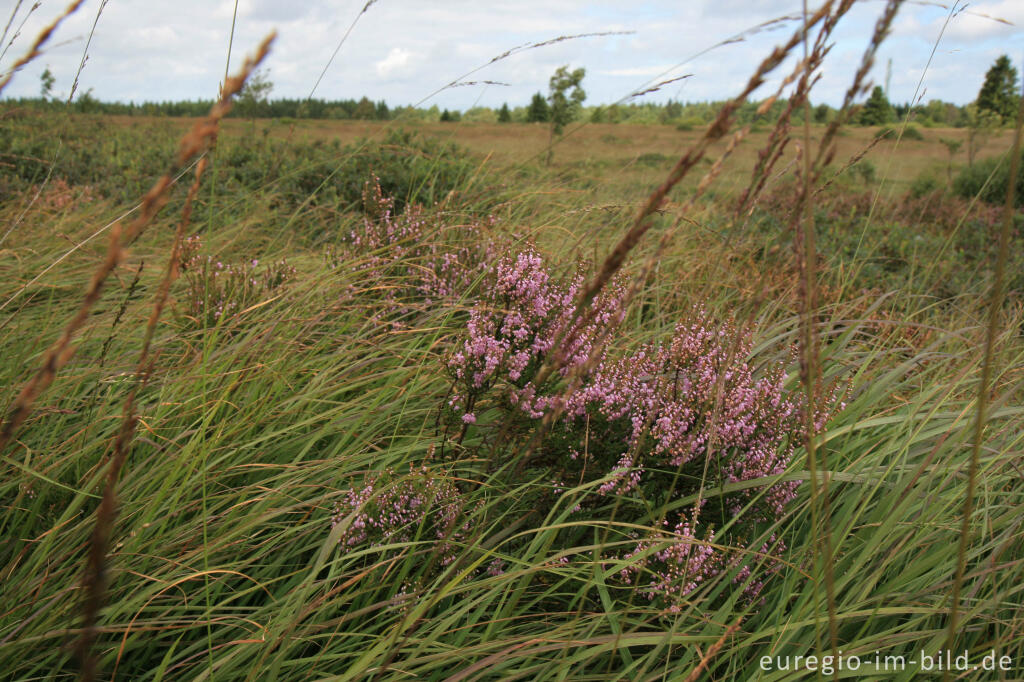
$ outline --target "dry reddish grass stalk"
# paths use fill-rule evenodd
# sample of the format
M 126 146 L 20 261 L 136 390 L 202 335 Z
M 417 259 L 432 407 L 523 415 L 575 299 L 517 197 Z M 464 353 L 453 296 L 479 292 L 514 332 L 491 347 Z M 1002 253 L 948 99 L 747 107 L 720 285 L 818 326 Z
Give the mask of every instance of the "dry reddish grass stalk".
M 764 101 L 757 111 L 759 115 L 766 113 L 782 93 L 783 89 L 799 78 L 796 90 L 777 120 L 764 147 L 758 153 L 758 159 L 752 171 L 750 184 L 740 195 L 735 213 L 737 217 L 745 213 L 750 213 L 758 197 L 763 190 L 771 171 L 781 157 L 790 139 L 791 119 L 793 111 L 807 99 L 809 92 L 820 76 L 808 78 L 821 64 L 829 49 L 825 48 L 815 51 L 807 60 L 802 60 L 793 71 L 780 85 L 775 94 Z
M 125 402 L 121 426 L 115 443 L 113 456 L 108 467 L 103 497 L 98 508 L 83 585 L 86 594 L 83 617 L 83 626 L 76 650 L 81 666 L 81 680 L 91 680 L 95 678 L 97 662 L 91 651 L 96 634 L 96 621 L 104 599 L 106 583 L 106 553 L 117 511 L 116 484 L 138 421 L 134 406 L 137 390 L 145 387 L 152 368 L 149 358 L 149 349 L 156 326 L 166 302 L 171 284 L 177 275 L 177 262 L 182 238 L 189 222 L 193 201 L 208 161 L 203 157 L 197 166 L 194 181 L 188 193 L 181 220 L 177 228 L 169 261 L 148 322 L 136 372 L 137 382 Z M 255 56 L 246 59 L 239 73 L 225 81 L 219 102 L 215 103 L 207 117 L 194 125 L 192 130 L 183 138 L 171 169 L 154 185 L 144 198 L 142 211 L 127 232 L 126 237 L 129 242 L 137 238 L 166 201 L 166 193 L 174 174 L 194 156 L 204 151 L 215 141 L 219 122 L 232 108 L 232 97 L 241 90 L 246 80 L 268 53 L 275 34 L 271 33 L 261 44 Z M 103 282 L 123 256 L 119 230 L 115 229 L 108 259 L 94 277 L 86 301 L 54 349 L 71 357 L 70 336 L 81 323 L 98 296 Z M 50 384 L 61 364 L 47 363 L 37 376 L 44 388 Z M 23 391 L 18 401 L 25 397 L 19 409 L 26 416 L 37 390 L 32 381 Z M 0 450 L 6 443 L 4 436 L 21 422 L 10 419 L 0 435 Z
M 65 10 L 62 14 L 40 32 L 29 51 L 12 66 L 0 82 L 0 92 L 2 92 L 17 71 L 41 54 L 41 47 L 48 41 L 52 34 L 58 27 L 62 21 L 76 11 L 83 4 L 84 0 L 74 0 Z
M 740 628 L 740 619 L 738 618 L 733 624 L 729 626 L 719 639 L 715 642 L 701 658 L 700 662 L 687 677 L 685 682 L 696 682 L 707 667 L 710 661 L 724 645 L 728 638 Z
M 850 157 L 846 163 L 838 170 L 825 182 L 820 185 L 812 192 L 815 197 L 829 188 L 838 178 L 864 158 L 876 145 L 886 137 L 880 134 L 876 136 L 864 147 L 859 151 Z
M 831 48 L 827 41 L 838 21 L 853 7 L 853 0 L 843 0 L 823 23 L 813 47 L 803 61 L 794 70 L 773 98 L 764 103 L 768 106 L 781 94 L 781 90 L 800 75 L 797 86 L 769 137 L 769 141 L 759 153 L 758 161 L 752 173 L 751 182 L 737 203 L 736 217 L 745 213 L 750 214 L 764 188 L 770 173 L 781 157 L 790 138 L 791 118 L 797 107 L 807 105 L 810 91 L 821 76 L 812 76 L 821 65 Z M 846 120 L 852 99 L 861 89 L 860 83 L 867 71 L 862 65 L 837 116 L 828 129 L 822 147 L 826 146 L 834 137 L 840 125 Z M 888 21 L 880 34 L 878 24 L 864 59 L 871 63 L 879 41 L 883 38 L 888 27 Z M 831 158 L 830 154 L 822 165 L 827 165 Z
M 91 540 L 89 556 L 82 583 L 86 594 L 84 606 L 83 627 L 77 647 L 78 658 L 82 663 L 82 680 L 94 679 L 96 668 L 95 658 L 90 653 L 99 611 L 104 600 L 106 585 L 106 553 L 117 512 L 116 484 L 138 423 L 138 416 L 135 411 L 135 401 L 138 391 L 147 387 L 154 363 L 149 359 L 149 351 L 155 330 L 169 295 L 170 287 L 178 273 L 178 261 L 181 244 L 190 219 L 194 199 L 199 190 L 201 178 L 208 164 L 206 157 L 199 160 L 195 173 L 195 179 L 188 192 L 163 279 L 154 302 L 154 307 L 148 320 L 142 347 L 135 372 L 136 384 L 129 393 L 124 406 L 121 425 L 114 446 L 114 454 L 108 468 L 103 496 L 97 511 L 96 525 Z
M 876 23 L 872 37 L 864 54 L 860 65 L 845 95 L 844 100 L 835 119 L 828 126 L 819 145 L 817 156 L 811 166 L 820 174 L 820 169 L 829 164 L 835 153 L 835 137 L 839 129 L 849 118 L 854 100 L 868 89 L 869 85 L 866 81 L 867 76 L 874 63 L 874 59 L 878 49 L 888 34 L 891 25 L 904 0 L 888 0 L 885 10 Z
M 835 150 L 834 139 L 839 127 L 847 118 L 854 98 L 866 88 L 864 81 L 873 63 L 876 52 L 888 33 L 902 0 L 890 0 L 880 17 L 837 117 L 828 127 L 819 145 L 816 157 L 812 161 L 810 145 L 810 107 L 806 96 L 803 101 L 805 114 L 798 202 L 790 220 L 790 229 L 794 237 L 794 254 L 798 270 L 797 291 L 801 305 L 800 328 L 800 371 L 807 402 L 805 413 L 805 447 L 810 478 L 812 533 L 818 540 L 826 592 L 829 634 L 833 656 L 838 652 L 838 636 L 835 609 L 835 593 L 829 520 L 828 482 L 826 477 L 819 482 L 817 456 L 813 420 L 820 393 L 820 377 L 818 339 L 815 333 L 817 307 L 815 227 L 810 203 L 813 187 L 826 165 L 831 162 Z M 816 42 L 815 49 L 821 49 L 831 27 L 827 21 Z M 842 0 L 839 10 L 849 9 L 852 0 Z M 805 36 L 810 31 L 811 22 L 809 18 L 804 25 Z M 815 631 L 818 649 L 822 649 L 816 624 Z

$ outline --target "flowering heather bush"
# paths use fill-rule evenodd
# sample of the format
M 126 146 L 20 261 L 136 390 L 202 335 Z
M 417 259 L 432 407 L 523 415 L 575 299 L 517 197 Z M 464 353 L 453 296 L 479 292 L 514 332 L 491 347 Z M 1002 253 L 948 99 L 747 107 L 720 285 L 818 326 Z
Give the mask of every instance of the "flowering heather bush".
M 233 264 L 216 261 L 210 256 L 203 257 L 200 253 L 202 245 L 200 237 L 193 236 L 186 239 L 182 246 L 179 263 L 188 287 L 186 300 L 188 317 L 200 328 L 215 326 L 221 321 L 273 296 L 276 290 L 294 277 L 296 270 L 283 260 L 266 264 L 261 268 L 258 260 L 254 259 Z
M 702 540 L 691 530 L 689 517 L 682 515 L 672 532 L 651 533 L 648 537 L 638 542 L 634 549 L 622 557 L 630 562 L 619 572 L 619 578 L 628 585 L 636 585 L 641 595 L 651 601 L 664 604 L 670 614 L 680 611 L 680 603 L 703 583 L 726 570 L 735 569 L 733 584 L 741 586 L 743 599 L 753 602 L 760 596 L 768 579 L 781 571 L 782 564 L 777 557 L 786 547 L 774 534 L 754 553 L 737 548 L 729 548 L 716 543 L 715 531 L 709 531 Z M 670 523 L 666 520 L 662 524 L 667 528 Z
M 706 467 L 709 478 L 706 487 L 770 477 L 783 473 L 794 451 L 803 438 L 802 394 L 785 391 L 785 373 L 778 367 L 757 378 L 747 360 L 752 346 L 750 335 L 727 325 L 714 331 L 698 321 L 678 326 L 668 346 L 646 346 L 629 356 L 601 363 L 586 383 L 566 399 L 567 431 L 578 429 L 583 418 L 588 415 L 592 438 L 613 444 L 618 438 L 619 459 L 612 473 L 618 479 L 630 478 L 629 490 L 638 487 L 639 466 L 672 474 L 678 469 L 699 481 Z M 751 519 L 766 520 L 781 514 L 786 504 L 795 496 L 796 482 L 781 482 L 763 491 L 753 489 L 728 496 L 728 512 L 735 516 L 750 499 L 761 497 L 747 513 Z M 698 483 L 681 488 L 682 496 L 695 493 Z M 816 428 L 820 429 L 828 414 L 816 414 Z M 632 468 L 628 453 L 636 453 Z M 709 455 L 714 459 L 705 467 L 705 458 Z
M 503 241 L 492 235 L 496 220 L 493 216 L 466 224 L 451 224 L 450 218 L 441 213 L 429 212 L 418 204 L 410 204 L 401 214 L 395 210 L 395 198 L 384 195 L 378 179 L 365 183 L 363 195 L 364 215 L 342 240 L 340 248 L 329 248 L 326 255 L 329 267 L 339 269 L 343 264 L 373 284 L 372 295 L 392 313 L 407 314 L 413 304 L 430 305 L 438 301 L 455 299 L 469 289 L 504 247 Z
M 486 285 L 484 295 L 471 312 L 467 327 L 467 336 L 447 362 L 455 381 L 455 389 L 448 406 L 462 413 L 462 421 L 468 425 L 476 422 L 476 402 L 493 387 L 499 384 L 502 403 L 513 406 L 533 419 L 539 418 L 559 400 L 559 393 L 534 385 L 532 378 L 547 354 L 555 350 L 560 376 L 565 377 L 572 369 L 584 366 L 593 350 L 598 333 L 603 329 L 621 321 L 624 315 L 622 286 L 613 285 L 593 303 L 598 313 L 587 322 L 575 306 L 582 284 L 582 275 L 578 274 L 567 284 L 552 277 L 535 251 L 527 250 L 515 256 L 500 259 Z M 562 341 L 557 349 L 552 347 L 556 340 Z
M 361 486 L 350 488 L 336 507 L 331 527 L 341 524 L 351 517 L 351 521 L 340 536 L 339 543 L 344 549 L 362 545 L 379 546 L 397 543 L 430 540 L 438 543 L 435 547 L 439 554 L 439 566 L 448 565 L 455 557 L 455 546 L 464 539 L 469 531 L 468 522 L 464 520 L 465 503 L 459 491 L 452 482 L 425 467 L 412 471 L 408 476 L 398 477 L 393 470 L 370 474 Z
M 37 204 L 40 209 L 46 212 L 53 212 L 73 208 L 79 205 L 92 203 L 95 199 L 96 194 L 93 188 L 88 185 L 71 186 L 65 179 L 58 177 L 49 183 L 38 188 L 39 196 Z
M 587 363 L 598 330 L 622 320 L 622 287 L 612 288 L 594 303 L 599 314 L 584 328 L 577 328 L 582 318 L 575 305 L 582 278 L 563 283 L 553 278 L 536 252 L 529 250 L 500 260 L 480 302 L 472 309 L 465 334 L 447 363 L 456 385 L 447 407 L 469 430 L 479 419 L 480 406 L 505 408 L 500 418 L 539 419 L 557 405 L 564 410 L 532 463 L 556 471 L 556 491 L 593 481 L 593 495 L 573 504 L 577 512 L 599 513 L 609 496 L 631 497 L 663 503 L 704 492 L 696 523 L 705 527 L 730 521 L 733 532 L 748 535 L 754 524 L 778 518 L 796 495 L 797 481 L 771 481 L 784 473 L 804 435 L 804 396 L 786 389 L 786 373 L 781 365 L 756 371 L 749 357 L 753 346 L 750 333 L 727 324 L 711 329 L 702 310 L 696 311 L 691 322 L 679 324 L 667 344 L 650 344 L 620 358 L 603 351 L 598 362 Z M 644 594 L 670 603 L 692 591 L 701 581 L 727 567 L 737 569 L 748 598 L 756 597 L 777 561 L 739 562 L 740 554 L 711 547 L 712 533 L 699 543 L 690 519 L 680 521 L 670 538 L 661 533 L 639 541 L 630 557 L 641 555 L 633 565 L 630 582 L 641 572 L 653 576 Z M 538 366 L 552 352 L 559 352 L 555 379 L 540 387 L 532 383 Z M 766 483 L 723 495 L 717 492 L 723 485 L 762 480 Z M 562 378 L 575 368 L 582 371 L 582 380 L 569 393 Z M 814 414 L 814 428 L 821 431 L 831 412 L 827 410 Z M 750 564 L 774 566 L 752 577 Z M 837 403 L 835 390 L 828 402 Z
M 691 529 L 688 521 L 682 520 L 676 526 L 673 534 L 650 538 L 638 543 L 635 549 L 625 555 L 624 559 L 633 559 L 650 550 L 646 555 L 631 562 L 620 573 L 620 577 L 627 585 L 638 581 L 641 586 L 641 594 L 651 600 L 661 597 L 685 597 L 698 587 L 705 580 L 719 573 L 722 568 L 722 555 L 713 547 L 714 533 L 710 532 L 703 542 L 698 539 Z M 678 605 L 672 604 L 668 610 L 678 611 Z

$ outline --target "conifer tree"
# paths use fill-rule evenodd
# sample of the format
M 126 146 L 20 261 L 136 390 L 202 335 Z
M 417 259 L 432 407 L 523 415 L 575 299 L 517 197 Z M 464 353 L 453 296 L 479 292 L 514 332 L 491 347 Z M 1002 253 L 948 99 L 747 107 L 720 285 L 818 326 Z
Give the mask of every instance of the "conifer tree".
M 871 95 L 865 104 L 860 114 L 860 121 L 861 125 L 875 126 L 888 124 L 893 121 L 894 115 L 892 107 L 887 99 L 881 86 L 876 86 L 873 90 Z
M 1019 92 L 1018 73 L 1007 55 L 1002 55 L 993 64 L 987 72 L 976 102 L 979 109 L 992 112 L 1000 116 L 1003 122 L 1012 121 L 1016 113 L 1019 99 Z
M 547 102 L 541 93 L 537 92 L 533 97 L 527 111 L 527 122 L 548 122 L 550 119 L 550 112 Z

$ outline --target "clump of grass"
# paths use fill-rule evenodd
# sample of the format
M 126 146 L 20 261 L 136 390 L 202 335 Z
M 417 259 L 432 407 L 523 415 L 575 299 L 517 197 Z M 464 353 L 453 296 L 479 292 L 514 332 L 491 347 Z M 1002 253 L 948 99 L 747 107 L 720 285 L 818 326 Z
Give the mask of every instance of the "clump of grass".
M 266 303 L 279 294 L 279 289 L 295 276 L 297 270 L 282 259 L 260 265 L 259 259 L 246 260 L 236 263 L 224 263 L 209 255 L 203 255 L 201 241 L 197 235 L 185 240 L 185 253 L 180 267 L 185 275 L 187 290 L 185 297 L 185 318 L 197 328 L 211 327 L 248 312 L 252 307 Z

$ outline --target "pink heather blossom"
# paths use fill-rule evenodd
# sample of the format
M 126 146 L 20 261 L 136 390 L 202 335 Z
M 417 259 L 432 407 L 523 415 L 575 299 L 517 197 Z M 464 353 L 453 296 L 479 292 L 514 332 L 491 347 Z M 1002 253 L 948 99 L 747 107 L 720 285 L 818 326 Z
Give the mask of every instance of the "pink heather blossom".
M 362 485 L 348 489 L 336 506 L 332 520 L 332 527 L 350 521 L 338 540 L 340 545 L 349 548 L 364 544 L 375 546 L 416 541 L 431 541 L 438 544 L 441 565 L 446 565 L 455 559 L 456 545 L 464 539 L 469 529 L 464 513 L 465 502 L 461 494 L 451 481 L 425 467 L 411 471 L 409 475 L 400 477 L 391 469 L 369 475 Z
M 597 314 L 587 321 L 575 307 L 584 281 L 580 274 L 565 282 L 559 281 L 550 274 L 541 256 L 534 250 L 528 249 L 513 256 L 498 259 L 481 299 L 473 308 L 466 326 L 468 334 L 449 359 L 448 366 L 456 382 L 459 400 L 488 390 L 496 384 L 502 384 L 505 403 L 514 406 L 530 418 L 537 419 L 560 404 L 558 396 L 539 393 L 531 378 L 552 349 L 556 339 L 562 340 L 556 355 L 558 374 L 563 377 L 589 360 L 597 337 L 604 330 L 618 324 L 624 317 L 622 286 L 612 285 L 595 303 Z
M 686 519 L 678 521 L 673 533 L 660 533 L 640 542 L 623 558 L 632 559 L 620 573 L 620 578 L 629 585 L 640 579 L 641 594 L 650 600 L 658 598 L 664 599 L 671 607 L 699 587 L 701 583 L 718 574 L 722 569 L 722 555 L 713 547 L 714 533 L 709 533 L 705 540 L 698 540 Z

